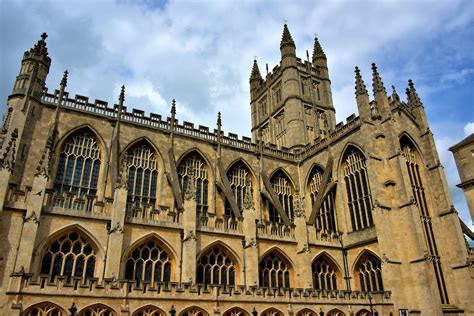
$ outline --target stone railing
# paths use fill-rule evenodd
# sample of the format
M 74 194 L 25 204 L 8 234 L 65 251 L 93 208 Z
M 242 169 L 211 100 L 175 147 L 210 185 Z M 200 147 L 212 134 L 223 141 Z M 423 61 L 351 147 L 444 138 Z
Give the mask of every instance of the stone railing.
M 55 193 L 54 190 L 46 190 L 45 194 L 46 194 L 43 207 L 43 211 L 47 213 L 54 213 L 58 214 L 82 216 L 86 217 L 107 219 L 111 216 L 113 200 L 108 199 L 104 201 L 98 201 L 96 195 L 86 195 L 81 197 L 74 193 L 70 192 L 66 192 L 59 194 Z
M 20 188 L 14 185 L 9 185 L 5 199 L 5 206 L 8 207 L 18 209 L 26 209 L 26 203 L 31 193 L 31 187 L 29 186 L 24 187 Z
M 243 219 L 234 219 L 230 216 L 217 217 L 215 214 L 207 214 L 207 216 L 201 216 L 197 221 L 197 226 L 198 230 L 202 231 L 215 232 L 220 232 L 228 234 L 230 233 L 239 234 L 239 235 L 243 234 Z
M 265 222 L 258 222 L 257 225 L 257 236 L 260 238 L 268 238 L 272 239 L 281 240 L 295 241 L 294 226 L 288 226 L 281 223 Z
M 308 240 L 310 244 L 328 244 L 340 246 L 340 242 L 342 237 L 342 233 L 333 231 L 325 230 L 317 228 L 312 225 L 307 225 L 308 235 L 309 240 Z
M 157 208 L 151 204 L 144 204 L 140 206 L 135 206 L 131 203 L 127 203 L 126 214 L 126 221 L 130 223 L 150 225 L 156 226 L 177 227 L 181 227 L 182 219 L 181 212 L 172 210 L 168 207 L 164 206 L 160 206 Z

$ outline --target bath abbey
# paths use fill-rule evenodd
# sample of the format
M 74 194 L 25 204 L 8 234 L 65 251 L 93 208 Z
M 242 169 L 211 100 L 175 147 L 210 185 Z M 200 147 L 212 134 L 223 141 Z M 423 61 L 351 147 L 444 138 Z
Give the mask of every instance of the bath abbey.
M 375 64 L 371 64 L 372 78 L 362 78 L 360 70 L 355 68 L 355 101 L 359 112 L 337 124 L 326 55 L 316 36 L 312 54 L 303 59 L 297 58 L 295 41 L 285 23 L 281 38 L 275 35 L 275 50 L 280 39 L 281 61 L 263 74 L 255 60 L 250 72 L 251 138 L 223 132 L 221 113 L 215 114 L 216 126 L 208 127 L 178 120 L 180 109 L 170 100 L 170 114 L 155 114 L 128 107 L 125 86 L 114 104 L 68 93 L 68 71 L 56 87 L 45 87 L 51 63 L 45 32 L 33 47 L 25 51 L 6 107 L 0 138 L 0 315 L 36 316 L 212 316 L 259 316 L 474 315 L 474 256 L 465 238 L 473 233 L 460 220 L 452 200 L 424 108 L 413 81 L 408 79 L 406 91 L 387 89 Z

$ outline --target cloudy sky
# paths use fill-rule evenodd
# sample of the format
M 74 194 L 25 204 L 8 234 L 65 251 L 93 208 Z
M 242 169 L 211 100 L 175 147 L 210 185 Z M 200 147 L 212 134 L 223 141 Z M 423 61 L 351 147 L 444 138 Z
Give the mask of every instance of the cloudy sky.
M 298 56 L 305 58 L 307 49 L 311 52 L 314 33 L 318 35 L 327 55 L 338 122 L 356 111 L 353 83 L 353 68 L 358 65 L 370 87 L 370 63 L 377 63 L 386 87 L 395 84 L 401 96 L 409 78 L 413 79 L 424 103 L 453 195 L 456 206 L 465 222 L 470 223 L 467 207 L 461 190 L 455 187 L 459 180 L 452 156 L 446 149 L 474 131 L 474 0 L 428 1 L 246 1 L 178 1 L 154 0 L 128 1 L 88 0 L 78 1 L 40 0 L 20 1 L 0 0 L 0 112 L 4 113 L 7 98 L 19 69 L 22 54 L 36 42 L 43 31 L 48 33 L 48 46 L 52 64 L 47 83 L 50 90 L 57 88 L 64 70 L 68 69 L 70 74 L 68 88 L 71 95 L 78 94 L 117 103 L 120 85 L 126 84 L 126 105 L 167 116 L 172 98 L 178 101 L 178 119 L 214 127 L 217 111 L 222 111 L 224 130 L 250 136 L 249 75 L 253 59 L 256 55 L 263 73 L 267 62 L 271 70 L 280 60 L 279 44 L 285 19 L 296 42 Z

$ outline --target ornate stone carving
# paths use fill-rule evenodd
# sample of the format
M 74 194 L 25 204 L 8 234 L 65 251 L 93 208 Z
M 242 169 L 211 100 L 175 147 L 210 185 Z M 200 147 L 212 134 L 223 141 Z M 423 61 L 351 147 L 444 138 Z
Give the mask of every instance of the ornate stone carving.
M 114 226 L 109 230 L 109 234 L 116 233 L 123 233 L 123 228 L 121 224 L 119 223 L 121 222 L 116 222 L 115 226 Z
M 307 254 L 311 253 L 311 251 L 308 244 L 304 244 L 303 248 L 297 252 L 297 254 L 301 254 L 303 253 Z
M 35 212 L 36 211 L 32 211 L 32 212 L 28 217 L 27 215 L 24 219 L 24 222 L 27 223 L 33 222 L 35 224 L 39 224 L 40 221 L 39 220 Z
M 247 183 L 246 187 L 245 187 L 243 203 L 243 208 L 246 210 L 254 210 L 253 196 L 252 195 L 251 189 L 249 184 Z
M 256 248 L 257 246 L 257 240 L 256 242 L 255 238 L 251 238 L 247 243 L 246 241 L 246 244 L 244 248 L 246 249 L 247 248 Z
M 51 150 L 53 139 L 53 135 L 50 135 L 47 140 L 44 150 L 36 170 L 35 176 L 42 176 L 46 178 L 47 179 L 49 179 L 50 175 L 51 152 Z
M 185 241 L 191 240 L 192 241 L 196 241 L 197 239 L 195 235 L 194 231 L 190 230 L 184 240 Z
M 120 174 L 117 180 L 116 188 L 119 188 L 128 189 L 128 156 L 129 155 L 125 154 L 121 161 L 120 170 L 119 169 Z
M 297 218 L 301 217 L 305 218 L 304 210 L 301 196 L 300 196 L 299 192 L 296 192 L 294 204 L 294 216 Z
M 188 171 L 188 181 L 186 189 L 184 196 L 185 200 L 191 200 L 191 199 L 195 200 L 196 198 L 195 185 L 194 172 L 194 168 L 190 167 Z
M 13 171 L 14 166 L 15 162 L 16 144 L 16 140 L 18 136 L 18 129 L 16 129 L 12 132 L 10 141 L 9 141 L 2 158 L 0 161 L 0 169 L 6 169 L 10 171 Z

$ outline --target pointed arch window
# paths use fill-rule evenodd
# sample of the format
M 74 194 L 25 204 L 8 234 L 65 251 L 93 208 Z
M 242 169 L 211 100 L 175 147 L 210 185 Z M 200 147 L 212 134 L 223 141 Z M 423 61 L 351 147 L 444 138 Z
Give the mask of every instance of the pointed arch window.
M 133 313 L 133 316 L 166 316 L 165 312 L 164 312 L 160 309 L 157 307 L 150 305 L 143 307 Z
M 294 189 L 292 183 L 283 171 L 279 170 L 272 176 L 271 181 L 274 190 L 279 199 L 284 211 L 288 216 L 290 220 L 293 220 L 294 212 L 293 206 L 294 194 Z M 283 222 L 276 208 L 270 203 L 269 208 L 269 213 L 270 221 L 276 223 Z
M 356 269 L 359 277 L 359 282 L 361 291 L 369 291 L 374 292 L 379 291 L 383 291 L 382 272 L 382 268 L 381 261 L 376 257 L 370 253 L 367 253 L 360 258 L 360 259 Z
M 295 315 L 300 316 L 318 316 L 315 312 L 309 309 L 305 308 L 305 309 L 300 311 Z
M 197 283 L 206 285 L 210 284 L 214 285 L 231 286 L 235 286 L 235 276 L 236 264 L 231 255 L 224 251 L 219 247 L 215 246 L 200 258 L 197 267 Z
M 333 263 L 324 255 L 322 255 L 315 260 L 312 264 L 313 285 L 315 289 L 324 290 L 337 290 L 337 269 Z
M 128 171 L 128 191 L 127 202 L 130 209 L 134 208 L 137 209 L 150 208 L 154 209 L 156 205 L 157 186 L 158 176 L 158 165 L 155 151 L 147 141 L 140 141 L 128 150 L 126 155 Z M 146 217 L 149 215 L 142 211 L 141 216 Z
M 242 309 L 238 307 L 234 307 L 224 313 L 224 316 L 249 316 L 249 313 Z
M 372 204 L 370 188 L 369 184 L 365 157 L 360 151 L 354 148 L 350 148 L 346 154 L 343 165 L 344 180 L 346 188 L 348 203 L 351 219 L 352 228 L 354 231 L 366 228 L 374 225 L 372 213 Z
M 284 314 L 278 310 L 273 308 L 271 308 L 266 310 L 260 315 L 265 316 L 283 316 Z
M 74 278 L 78 277 L 84 280 L 94 277 L 94 273 L 97 259 L 95 250 L 89 241 L 76 231 L 72 231 L 47 244 L 42 256 L 40 275 L 49 275 L 52 282 L 56 276 L 64 276 L 68 283 Z
M 238 207 L 242 213 L 244 202 L 244 197 L 247 191 L 252 195 L 252 186 L 251 181 L 250 172 L 246 166 L 241 162 L 237 162 L 239 163 L 234 164 L 231 169 L 227 172 L 227 176 Z M 230 204 L 226 198 L 225 203 L 225 215 L 230 216 L 234 216 Z
M 63 309 L 56 305 L 52 303 L 48 302 L 42 302 L 44 303 L 40 303 L 28 308 L 25 312 L 22 313 L 23 316 L 65 316 L 67 315 L 65 311 Z
M 282 257 L 282 256 L 274 252 L 271 252 L 262 259 L 259 264 L 259 281 L 261 287 L 284 288 L 290 288 L 290 268 L 288 263 Z
M 90 306 L 82 310 L 79 314 L 79 316 L 116 316 L 116 313 L 110 308 L 102 304 L 95 304 L 97 305 Z
M 99 146 L 95 135 L 90 131 L 86 129 L 77 132 L 70 136 L 66 141 L 59 156 L 57 171 L 54 185 L 55 193 L 60 194 L 66 192 L 72 193 L 82 198 L 86 196 L 95 196 L 97 192 L 97 188 L 101 161 L 101 154 Z
M 144 282 L 152 284 L 164 282 L 165 283 L 170 282 L 171 276 L 171 257 L 159 244 L 155 239 L 150 239 L 137 247 L 130 253 L 126 261 L 125 272 L 125 279 L 134 280 L 138 286 Z
M 316 228 L 333 232 L 337 232 L 337 224 L 335 208 L 335 202 L 336 190 L 334 189 L 327 194 L 322 203 L 316 218 Z M 312 206 L 315 204 L 317 195 L 321 186 L 323 175 L 324 173 L 322 169 L 316 166 L 315 166 L 311 172 L 308 184 L 308 188 L 310 195 Z
M 200 308 L 198 307 L 192 307 L 188 308 L 179 314 L 181 316 L 209 316 L 209 314 Z
M 183 196 L 186 191 L 187 186 L 189 181 L 189 173 L 192 171 L 194 175 L 194 179 L 196 196 L 196 206 L 197 218 L 199 218 L 206 215 L 208 210 L 208 186 L 209 182 L 207 166 L 204 160 L 198 153 L 194 152 L 189 155 L 182 161 L 180 163 L 178 167 L 178 175 L 182 190 Z

